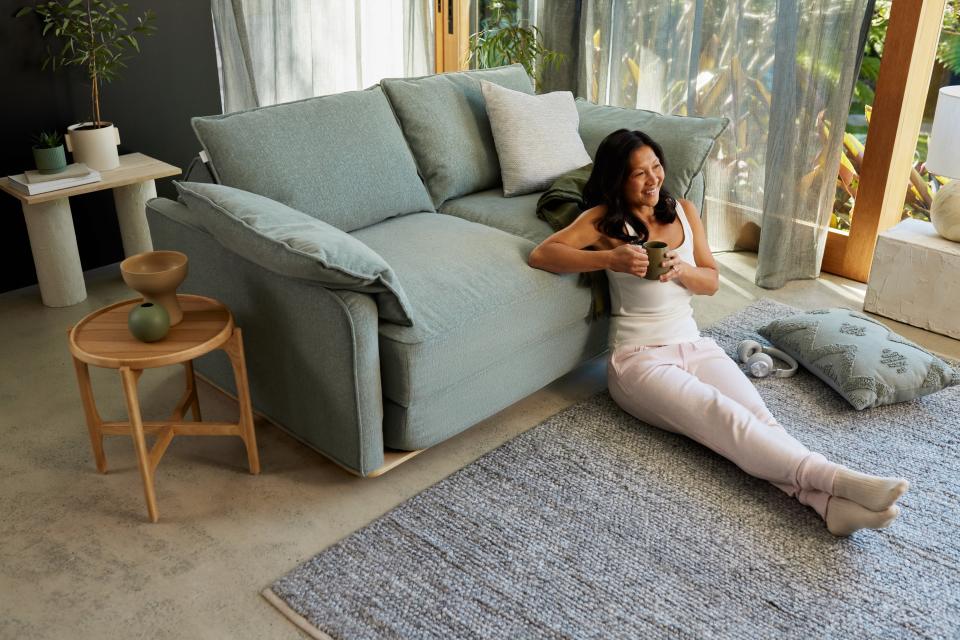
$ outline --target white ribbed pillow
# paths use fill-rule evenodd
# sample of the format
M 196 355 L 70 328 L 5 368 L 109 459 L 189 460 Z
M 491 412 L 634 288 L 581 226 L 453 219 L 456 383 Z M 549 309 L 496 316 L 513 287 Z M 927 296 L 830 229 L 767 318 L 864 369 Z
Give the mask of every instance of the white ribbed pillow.
M 561 91 L 538 95 L 532 95 L 502 87 L 487 81 L 480 82 L 499 160 L 504 196 L 509 197 L 545 190 L 562 174 L 590 163 L 591 159 L 578 133 L 579 116 L 572 92 Z

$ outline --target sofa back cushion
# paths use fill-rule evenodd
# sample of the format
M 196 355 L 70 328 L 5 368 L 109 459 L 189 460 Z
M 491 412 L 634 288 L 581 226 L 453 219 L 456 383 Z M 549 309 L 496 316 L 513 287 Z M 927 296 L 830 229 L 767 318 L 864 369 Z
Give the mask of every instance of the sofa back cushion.
M 384 79 L 381 83 L 398 118 L 424 180 L 436 206 L 451 198 L 499 186 L 501 178 L 498 157 L 479 81 L 484 80 L 518 91 L 534 95 L 534 88 L 521 64 L 490 69 L 446 73 L 416 78 Z
M 221 115 L 192 118 L 193 129 L 209 157 L 212 171 L 218 183 L 261 195 L 284 204 L 344 231 L 358 229 L 397 215 L 434 210 L 430 197 L 418 175 L 412 155 L 381 88 L 375 87 L 367 90 L 341 93 Z
M 579 131 L 588 153 L 593 158 L 602 140 L 617 129 L 642 130 L 662 147 L 666 163 L 665 187 L 676 197 L 686 198 L 698 195 L 694 179 L 701 171 L 706 159 L 716 140 L 730 122 L 727 118 L 717 117 L 706 118 L 687 116 L 669 116 L 646 110 L 600 105 L 578 98 L 576 103 L 580 116 Z

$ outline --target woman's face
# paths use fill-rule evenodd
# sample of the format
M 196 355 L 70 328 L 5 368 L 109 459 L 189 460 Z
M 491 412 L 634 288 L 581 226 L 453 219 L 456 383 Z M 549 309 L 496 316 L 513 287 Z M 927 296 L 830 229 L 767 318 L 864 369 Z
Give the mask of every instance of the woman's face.
M 634 150 L 630 157 L 630 170 L 624 188 L 624 195 L 627 201 L 635 206 L 646 206 L 653 207 L 658 203 L 660 190 L 664 179 L 664 170 L 659 160 L 651 147 L 644 146 Z

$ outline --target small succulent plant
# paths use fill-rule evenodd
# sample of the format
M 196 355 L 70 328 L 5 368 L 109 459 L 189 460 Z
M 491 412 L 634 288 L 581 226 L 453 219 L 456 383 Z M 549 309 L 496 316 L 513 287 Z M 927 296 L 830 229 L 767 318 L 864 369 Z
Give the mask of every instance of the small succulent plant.
M 34 146 L 41 149 L 54 148 L 61 146 L 63 142 L 61 134 L 56 131 L 49 132 L 45 131 L 41 131 L 33 137 Z

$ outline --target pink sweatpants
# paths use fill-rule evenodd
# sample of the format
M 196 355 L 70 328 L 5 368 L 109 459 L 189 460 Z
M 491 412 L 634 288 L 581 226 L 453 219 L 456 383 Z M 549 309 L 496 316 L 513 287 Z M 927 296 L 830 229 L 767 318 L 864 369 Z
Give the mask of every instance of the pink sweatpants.
M 662 346 L 621 346 L 612 352 L 608 361 L 608 387 L 613 400 L 623 409 L 640 420 L 660 428 L 687 436 L 727 458 L 747 473 L 770 482 L 803 504 L 810 506 L 824 519 L 838 465 L 811 451 L 786 431 L 770 413 L 755 387 L 732 359 L 708 336 L 694 341 Z

